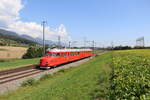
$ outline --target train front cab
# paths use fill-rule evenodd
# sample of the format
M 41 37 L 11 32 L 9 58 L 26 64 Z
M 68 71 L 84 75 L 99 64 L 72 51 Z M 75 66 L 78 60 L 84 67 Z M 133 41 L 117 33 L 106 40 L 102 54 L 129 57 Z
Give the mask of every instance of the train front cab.
M 47 69 L 52 67 L 56 67 L 54 66 L 58 65 L 69 62 L 69 58 L 68 57 L 69 53 L 67 52 L 48 52 L 45 56 L 41 58 L 40 63 L 40 68 L 44 68 Z
M 41 58 L 40 61 L 40 68 L 44 68 L 47 69 L 52 67 L 56 65 L 57 65 L 58 61 L 57 63 L 57 60 L 60 55 L 59 53 L 47 52 L 49 53 L 45 53 L 47 54 Z

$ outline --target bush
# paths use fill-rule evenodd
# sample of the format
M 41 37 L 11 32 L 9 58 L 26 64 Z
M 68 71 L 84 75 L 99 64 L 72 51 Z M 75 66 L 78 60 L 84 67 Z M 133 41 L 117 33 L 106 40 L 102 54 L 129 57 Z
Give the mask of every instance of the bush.
M 23 82 L 21 85 L 23 87 L 27 86 L 31 86 L 35 84 L 36 83 L 35 79 L 31 78 L 29 79 L 28 79 L 24 81 Z
M 26 59 L 29 58 L 34 58 L 41 57 L 43 54 L 43 48 L 42 47 L 38 47 L 33 46 L 29 47 L 30 48 L 26 51 L 28 52 L 24 54 L 22 58 Z
M 133 49 L 129 46 L 117 46 L 112 49 L 114 50 L 126 50 Z
M 40 78 L 41 82 L 43 80 L 45 80 L 49 78 L 53 76 L 50 74 L 46 74 L 44 75 Z
M 33 58 L 37 58 L 43 56 L 43 47 L 31 46 L 30 46 L 27 51 L 23 56 L 22 58 L 24 59 Z M 47 44 L 45 47 L 45 50 L 49 48 L 49 46 Z

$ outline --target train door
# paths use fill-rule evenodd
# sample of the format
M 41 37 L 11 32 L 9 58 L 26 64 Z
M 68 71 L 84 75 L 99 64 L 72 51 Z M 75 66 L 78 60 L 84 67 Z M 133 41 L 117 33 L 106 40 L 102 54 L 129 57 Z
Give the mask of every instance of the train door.
M 72 61 L 71 60 L 71 55 L 70 54 L 71 52 L 66 53 L 68 54 L 68 62 Z
M 67 54 L 68 53 L 64 52 L 62 54 L 62 62 L 65 63 L 67 62 Z
M 56 56 L 56 60 L 55 60 L 57 65 L 60 64 L 61 64 L 61 53 L 59 52 L 54 54 L 56 55 L 55 58 Z

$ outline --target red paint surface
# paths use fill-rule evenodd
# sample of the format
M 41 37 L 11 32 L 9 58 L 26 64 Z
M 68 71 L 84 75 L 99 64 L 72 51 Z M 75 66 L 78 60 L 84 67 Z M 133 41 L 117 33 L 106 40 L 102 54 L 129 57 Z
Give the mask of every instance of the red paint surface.
M 47 52 L 47 55 L 41 58 L 40 61 L 40 67 L 51 67 L 57 65 L 58 65 L 69 62 L 77 60 L 84 58 L 89 57 L 93 55 L 92 51 L 78 51 L 76 52 Z

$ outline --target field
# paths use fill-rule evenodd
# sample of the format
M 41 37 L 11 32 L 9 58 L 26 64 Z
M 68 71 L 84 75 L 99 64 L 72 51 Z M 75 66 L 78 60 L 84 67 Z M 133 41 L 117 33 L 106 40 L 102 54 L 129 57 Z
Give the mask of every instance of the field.
M 21 58 L 24 53 L 26 53 L 27 49 L 27 48 L 22 47 L 18 47 L 4 46 L 0 46 L 0 59 L 8 59 L 17 58 Z
M 102 55 L 98 56 L 97 56 L 88 62 L 85 63 L 75 68 L 73 68 L 61 71 L 53 75 L 45 80 L 40 80 L 36 82 L 36 84 L 30 86 L 24 87 L 22 87 L 17 90 L 4 95 L 0 95 L 0 99 L 5 100 L 23 100 L 27 99 L 32 100 L 150 100 L 150 50 L 148 49 L 145 49 L 141 50 L 124 50 L 112 51 Z
M 13 68 L 20 67 L 33 64 L 38 64 L 39 62 L 39 58 L 35 58 L 33 59 L 20 59 L 14 60 L 7 62 L 0 62 L 0 70 L 9 69 Z
M 122 100 L 120 99 L 135 100 L 149 100 L 150 98 L 150 50 L 146 49 L 148 50 L 132 50 L 120 51 L 114 52 L 113 57 L 112 67 L 113 71 L 112 75 L 110 79 L 111 79 L 110 92 L 110 98 L 114 100 L 117 99 Z
M 37 85 L 30 86 L 21 88 L 16 91 L 13 92 L 5 95 L 0 96 L 0 99 L 5 100 L 91 100 L 93 97 L 93 91 L 97 88 L 98 84 L 97 83 L 99 79 L 99 75 L 103 75 L 104 76 L 110 73 L 111 71 L 111 70 L 108 65 L 111 59 L 110 59 L 111 54 L 108 53 L 97 57 L 86 63 L 79 66 L 80 67 L 73 68 L 63 71 L 57 73 L 53 75 L 49 79 L 41 81 L 39 81 Z

